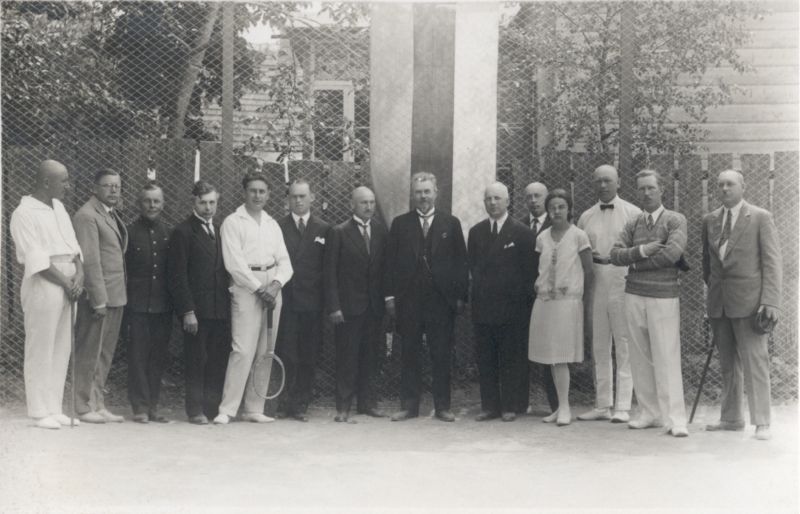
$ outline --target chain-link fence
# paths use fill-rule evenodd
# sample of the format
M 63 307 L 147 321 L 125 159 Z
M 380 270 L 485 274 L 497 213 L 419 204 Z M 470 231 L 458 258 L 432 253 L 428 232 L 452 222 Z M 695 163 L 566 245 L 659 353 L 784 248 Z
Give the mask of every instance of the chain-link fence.
M 23 268 L 16 263 L 7 224 L 22 195 L 32 192 L 35 168 L 42 159 L 55 158 L 68 166 L 73 187 L 64 203 L 71 214 L 91 195 L 92 175 L 103 166 L 117 169 L 123 177 L 123 219 L 128 224 L 137 217 L 136 194 L 152 178 L 163 187 L 166 199 L 163 220 L 172 227 L 191 213 L 190 189 L 196 174 L 216 185 L 221 194 L 218 213 L 221 220 L 241 203 L 240 175 L 247 169 L 262 168 L 271 177 L 271 196 L 267 210 L 276 219 L 288 213 L 284 200 L 287 178 L 306 177 L 316 192 L 315 212 L 332 224 L 349 217 L 349 194 L 356 185 L 373 185 L 370 152 L 370 42 L 369 5 L 327 4 L 329 23 L 311 21 L 292 4 L 236 4 L 234 77 L 236 108 L 233 131 L 236 151 L 233 172 L 225 170 L 220 134 L 221 36 L 219 5 L 199 3 L 92 3 L 4 2 L 3 7 L 3 77 L 3 119 L 3 266 L 1 283 L 0 400 L 5 403 L 24 399 L 22 370 L 24 334 L 18 295 Z M 770 340 L 774 401 L 789 401 L 797 398 L 797 265 L 798 229 L 797 152 L 771 152 L 758 155 L 704 154 L 648 154 L 647 163 L 671 178 L 664 196 L 666 206 L 686 214 L 689 224 L 688 262 L 693 269 L 682 277 L 681 322 L 684 379 L 687 398 L 695 395 L 711 336 L 704 315 L 700 231 L 702 215 L 719 205 L 713 192 L 716 173 L 739 162 L 747 182 L 747 199 L 776 213 L 784 261 L 784 317 Z M 513 215 L 524 216 L 523 187 L 535 180 L 572 191 L 576 216 L 595 202 L 590 172 L 601 163 L 614 163 L 619 158 L 598 146 L 593 153 L 553 151 L 538 127 L 548 115 L 550 89 L 528 57 L 530 40 L 519 36 L 538 27 L 521 11 L 500 26 L 497 109 L 496 176 L 511 189 Z M 477 398 L 477 368 L 469 312 L 456 321 L 453 385 L 457 398 L 473 403 Z M 330 403 L 335 385 L 332 328 L 326 323 L 315 388 L 316 402 Z M 165 402 L 178 407 L 183 393 L 181 340 L 177 323 L 170 346 L 170 363 L 164 379 Z M 396 344 L 381 357 L 377 386 L 382 399 L 395 399 L 399 392 L 399 352 Z M 577 403 L 591 404 L 594 393 L 590 352 L 585 362 L 572 366 L 572 394 Z M 107 387 L 118 404 L 125 403 L 126 335 L 123 330 Z M 241 35 L 258 20 L 278 26 L 271 44 L 257 49 Z M 703 400 L 717 401 L 721 384 L 717 359 L 713 359 Z M 533 401 L 542 404 L 541 367 L 535 367 L 531 377 Z M 623 176 L 622 197 L 634 200 L 630 173 Z M 473 183 L 470 189 L 479 198 L 485 183 Z M 148 36 L 146 48 L 136 42 L 136 34 Z M 422 377 L 431 377 L 427 363 Z M 184 127 L 174 127 L 179 116 Z M 411 120 L 411 111 L 399 113 Z M 645 164 L 636 160 L 633 170 Z

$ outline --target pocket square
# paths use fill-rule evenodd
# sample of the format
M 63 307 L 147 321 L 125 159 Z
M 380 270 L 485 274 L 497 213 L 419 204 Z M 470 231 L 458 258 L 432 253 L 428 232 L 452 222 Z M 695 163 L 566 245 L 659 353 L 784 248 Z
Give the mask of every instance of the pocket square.
M 315 237 L 314 242 L 316 243 L 320 243 L 321 245 L 325 245 L 325 238 L 323 237 Z
M 442 233 L 442 237 L 443 239 L 447 238 L 447 232 L 443 232 L 445 233 Z
M 514 242 L 513 241 L 509 243 L 505 245 L 504 245 L 503 249 L 507 249 L 515 246 Z

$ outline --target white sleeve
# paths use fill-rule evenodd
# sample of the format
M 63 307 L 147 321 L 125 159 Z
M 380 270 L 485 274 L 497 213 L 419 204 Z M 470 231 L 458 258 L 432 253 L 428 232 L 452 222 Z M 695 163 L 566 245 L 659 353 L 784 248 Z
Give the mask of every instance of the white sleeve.
M 221 245 L 224 263 L 226 269 L 232 277 L 234 284 L 247 289 L 251 292 L 254 292 L 261 287 L 261 283 L 250 269 L 242 251 L 244 239 L 241 229 L 233 218 L 230 216 L 224 220 L 220 230 L 221 234 Z
M 272 231 L 275 235 L 277 246 L 275 254 L 276 273 L 274 279 L 278 281 L 283 286 L 290 280 L 293 275 L 293 269 L 291 263 L 290 257 L 283 238 L 283 234 L 279 226 L 275 220 L 271 220 Z
M 34 220 L 24 212 L 16 211 L 12 214 L 10 225 L 11 236 L 15 244 L 18 261 L 25 265 L 24 276 L 29 277 L 44 270 L 49 269 L 50 265 L 50 252 L 44 247 L 44 242 L 39 240 L 36 233 Z

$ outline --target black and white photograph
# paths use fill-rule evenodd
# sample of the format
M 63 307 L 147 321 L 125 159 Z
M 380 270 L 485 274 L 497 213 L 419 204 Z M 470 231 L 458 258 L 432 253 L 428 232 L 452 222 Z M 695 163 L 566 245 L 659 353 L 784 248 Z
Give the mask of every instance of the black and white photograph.
M 800 508 L 798 405 L 798 279 L 800 272 L 800 4 L 795 0 L 525 0 L 521 1 L 3 0 L 0 5 L 0 514 L 235 513 L 796 513 Z

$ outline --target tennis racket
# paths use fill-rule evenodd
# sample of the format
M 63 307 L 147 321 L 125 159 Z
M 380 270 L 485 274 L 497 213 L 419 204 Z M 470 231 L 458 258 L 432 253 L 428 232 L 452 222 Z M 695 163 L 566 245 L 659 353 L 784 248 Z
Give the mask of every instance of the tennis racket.
M 256 394 L 260 397 L 266 400 L 271 400 L 277 398 L 283 390 L 285 385 L 285 369 L 281 360 L 274 352 L 275 346 L 275 342 L 273 330 L 273 309 L 268 308 L 267 317 L 267 347 L 265 352 L 256 358 L 251 370 L 250 384 Z

